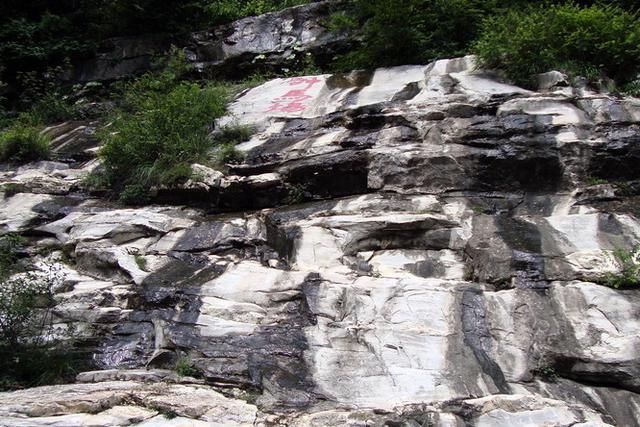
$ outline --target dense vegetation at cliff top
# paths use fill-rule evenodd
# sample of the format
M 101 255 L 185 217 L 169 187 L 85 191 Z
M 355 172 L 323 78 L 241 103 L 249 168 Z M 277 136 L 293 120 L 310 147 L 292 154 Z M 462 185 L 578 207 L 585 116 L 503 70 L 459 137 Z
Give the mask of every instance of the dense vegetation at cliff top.
M 423 63 L 436 59 L 476 53 L 484 66 L 503 70 L 508 78 L 525 87 L 533 84 L 533 75 L 556 68 L 573 76 L 581 75 L 610 89 L 640 94 L 640 23 L 637 12 L 637 2 L 632 0 L 569 1 L 495 0 L 347 0 L 334 2 L 334 13 L 325 24 L 334 31 L 347 31 L 354 42 L 352 51 L 336 57 L 329 71 Z M 158 32 L 180 33 L 221 24 L 246 16 L 259 14 L 307 2 L 309 0 L 134 0 L 62 0 L 54 2 L 42 0 L 25 1 L 9 0 L 0 4 L 0 130 L 0 160 L 27 161 L 47 157 L 47 143 L 38 132 L 44 124 L 59 122 L 75 117 L 71 99 L 65 96 L 71 89 L 61 84 L 61 77 L 74 61 L 93 55 L 106 38 Z M 162 111 L 167 117 L 146 117 L 159 123 L 177 123 L 169 117 L 172 113 L 201 118 L 197 127 L 206 133 L 205 121 L 223 112 L 222 97 L 203 85 L 178 83 L 156 97 L 152 91 L 144 91 L 148 105 L 139 107 L 136 114 L 143 114 L 144 110 Z M 105 152 L 112 158 L 127 159 L 130 153 L 119 152 L 130 142 L 127 135 L 135 130 L 134 121 L 116 137 L 107 138 L 111 143 Z M 131 98 L 141 87 L 139 83 L 111 92 L 131 107 Z M 207 107 L 199 111 L 184 112 L 180 105 L 191 105 L 194 98 Z M 203 150 L 194 150 L 194 156 L 176 160 L 181 164 L 201 158 Z M 162 162 L 149 170 L 174 170 Z M 130 135 L 143 138 L 142 131 Z M 123 139 L 122 148 L 113 141 Z M 114 175 L 123 172 L 115 165 Z M 160 108 L 147 108 L 152 104 Z
M 448 58 L 473 53 L 477 54 L 486 66 L 503 69 L 517 83 L 528 85 L 533 75 L 555 68 L 574 74 L 586 75 L 594 80 L 605 75 L 625 84 L 634 81 L 640 70 L 640 22 L 636 13 L 637 1 L 579 1 L 480 0 L 354 0 L 347 9 L 334 15 L 332 25 L 351 33 L 362 42 L 360 46 L 337 60 L 336 65 L 342 70 L 409 64 L 426 63 L 438 58 Z
M 636 0 L 563 1 L 512 0 L 350 0 L 336 3 L 336 13 L 327 25 L 353 32 L 354 38 L 363 42 L 351 52 L 335 61 L 335 69 L 385 66 L 412 63 L 425 63 L 437 58 L 457 56 L 476 51 L 492 66 L 504 66 L 521 81 L 523 73 L 554 65 L 562 58 L 574 69 L 579 61 L 628 80 L 637 69 L 637 45 L 638 21 L 635 14 L 638 5 Z M 161 32 L 178 33 L 214 26 L 241 18 L 308 2 L 308 0 L 90 0 L 28 1 L 6 0 L 0 6 L 0 79 L 20 94 L 22 108 L 46 92 L 51 92 L 50 84 L 74 60 L 93 55 L 106 38 Z M 624 66 L 624 77 L 617 71 Z M 527 63 L 540 65 L 527 67 Z

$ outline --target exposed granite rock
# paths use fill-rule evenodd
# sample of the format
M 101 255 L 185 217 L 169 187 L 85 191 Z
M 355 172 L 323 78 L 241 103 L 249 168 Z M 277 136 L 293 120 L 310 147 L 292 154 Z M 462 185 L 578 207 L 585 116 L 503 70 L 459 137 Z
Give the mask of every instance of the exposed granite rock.
M 238 96 L 220 123 L 239 122 L 256 128 L 253 138 L 237 147 L 247 154 L 246 161 L 223 172 L 195 164 L 196 175 L 180 189 L 158 189 L 157 205 L 133 209 L 86 197 L 72 185 L 94 165 L 67 155 L 65 163 L 39 163 L 1 172 L 2 183 L 20 183 L 22 190 L 6 195 L 0 213 L 3 232 L 19 231 L 29 236 L 33 254 L 46 247 L 49 263 L 66 253 L 65 282 L 56 292 L 55 325 L 77 324 L 80 344 L 91 351 L 98 372 L 83 373 L 76 384 L 0 394 L 0 425 L 169 425 L 211 423 L 224 425 L 481 426 L 549 425 L 553 426 L 640 425 L 639 292 L 607 288 L 600 283 L 620 270 L 613 254 L 616 249 L 630 250 L 640 242 L 638 207 L 640 102 L 553 83 L 543 94 L 508 85 L 475 67 L 472 56 L 420 66 L 402 67 L 337 76 L 312 76 L 273 80 Z M 197 380 L 150 368 L 168 368 L 186 356 L 200 373 Z M 168 411 L 178 414 L 172 421 L 161 416 Z
M 147 384 L 131 381 L 118 381 L 64 386 L 52 386 L 7 393 L 0 393 L 0 425 L 17 426 L 51 425 L 55 426 L 156 425 L 181 425 L 159 414 L 169 413 L 182 418 L 181 422 L 190 425 L 198 425 L 196 420 L 203 421 L 202 425 L 215 425 L 246 426 L 253 425 L 256 415 L 256 407 L 241 401 L 229 399 L 211 389 L 196 385 Z

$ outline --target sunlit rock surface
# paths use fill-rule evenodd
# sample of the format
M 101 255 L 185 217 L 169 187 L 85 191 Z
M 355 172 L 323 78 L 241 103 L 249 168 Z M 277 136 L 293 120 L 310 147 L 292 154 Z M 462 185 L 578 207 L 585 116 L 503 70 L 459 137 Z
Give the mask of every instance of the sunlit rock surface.
M 614 290 L 599 283 L 618 270 L 613 251 L 632 249 L 640 240 L 639 205 L 640 101 L 570 88 L 553 76 L 544 77 L 543 92 L 528 91 L 505 83 L 475 67 L 472 56 L 429 64 L 339 75 L 308 76 L 274 80 L 240 94 L 218 124 L 239 123 L 253 127 L 253 138 L 239 146 L 247 160 L 223 173 L 195 164 L 198 175 L 179 189 L 159 189 L 153 207 L 125 208 L 80 192 L 79 181 L 95 164 L 83 143 L 84 160 L 35 164 L 0 172 L 6 190 L 0 210 L 1 232 L 24 231 L 42 262 L 64 259 L 65 284 L 57 292 L 56 323 L 76 323 L 80 337 L 91 346 L 96 372 L 80 375 L 79 383 L 0 394 L 0 425 L 310 425 L 563 426 L 640 425 L 640 294 L 635 290 Z M 186 354 L 202 374 L 200 379 L 181 378 L 166 372 Z

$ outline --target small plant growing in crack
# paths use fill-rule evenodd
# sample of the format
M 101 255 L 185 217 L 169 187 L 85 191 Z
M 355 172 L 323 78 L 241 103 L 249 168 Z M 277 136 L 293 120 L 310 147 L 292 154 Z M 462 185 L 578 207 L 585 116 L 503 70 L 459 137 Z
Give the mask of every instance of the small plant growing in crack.
M 144 271 L 148 271 L 147 268 L 147 261 L 145 257 L 141 255 L 135 255 L 135 257 L 134 258 L 137 265 L 140 269 Z
M 307 190 L 306 186 L 299 184 L 293 184 L 287 186 L 287 192 L 286 203 L 291 205 L 296 204 L 302 203 L 306 198 Z
M 166 419 L 173 419 L 177 417 L 178 417 L 178 413 L 172 410 L 165 407 L 154 406 L 156 407 L 151 408 L 155 410 Z
M 192 360 L 189 357 L 183 356 L 176 361 L 175 372 L 180 376 L 190 377 L 194 377 L 199 376 L 200 372 Z
M 610 273 L 605 277 L 604 282 L 605 285 L 616 289 L 623 288 L 636 288 L 640 287 L 640 245 L 636 245 L 633 249 L 629 250 L 619 249 L 614 250 L 613 255 L 613 260 L 619 268 L 618 273 Z
M 546 364 L 547 365 L 542 365 L 535 369 L 530 373 L 541 378 L 545 381 L 550 382 L 555 382 L 558 380 L 559 376 L 554 366 Z

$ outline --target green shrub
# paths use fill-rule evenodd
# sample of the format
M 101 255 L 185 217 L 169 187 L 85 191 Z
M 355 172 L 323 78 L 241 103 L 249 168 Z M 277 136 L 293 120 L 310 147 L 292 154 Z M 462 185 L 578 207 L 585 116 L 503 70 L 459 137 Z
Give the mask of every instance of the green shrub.
M 191 359 L 187 357 L 180 357 L 176 362 L 175 371 L 179 376 L 197 377 L 200 373 L 199 371 Z
M 225 87 L 210 85 L 203 88 L 194 83 L 177 81 L 174 75 L 166 72 L 159 75 L 146 75 L 127 87 L 125 95 L 125 105 L 112 119 L 112 124 L 100 135 L 105 143 L 100 153 L 110 183 L 117 189 L 130 188 L 129 192 L 137 192 L 141 188 L 146 189 L 158 185 L 170 185 L 189 176 L 191 163 L 203 161 L 211 147 L 211 142 L 208 135 L 212 122 L 224 113 L 227 100 L 227 91 Z
M 221 168 L 228 164 L 238 164 L 243 162 L 245 158 L 244 153 L 236 149 L 235 145 L 231 143 L 226 143 L 218 146 L 214 149 L 214 153 L 213 155 L 214 159 L 213 163 L 215 167 Z
M 9 234 L 0 238 L 0 345 L 16 346 L 27 340 L 33 343 L 33 337 L 46 335 L 45 327 L 48 315 L 47 311 L 53 304 L 53 288 L 61 282 L 61 273 L 56 269 L 51 267 L 46 271 L 35 273 L 26 269 L 19 261 L 19 254 L 25 242 L 22 237 L 14 234 Z
M 484 22 L 481 36 L 474 46 L 474 50 L 485 67 L 503 69 L 511 79 L 521 84 L 529 84 L 533 75 L 555 69 L 574 74 L 586 75 L 593 78 L 603 74 L 623 83 L 634 78 L 640 70 L 640 23 L 635 15 L 614 6 L 599 6 L 582 7 L 573 4 L 547 6 L 541 5 L 521 10 L 509 10 L 504 16 L 493 16 Z
M 288 184 L 286 187 L 287 191 L 287 195 L 285 199 L 285 203 L 292 205 L 301 203 L 307 198 L 308 194 L 307 187 L 301 184 Z
M 221 128 L 214 133 L 213 138 L 213 142 L 214 148 L 212 153 L 211 166 L 218 168 L 223 168 L 227 164 L 238 164 L 245 160 L 245 154 L 235 148 L 236 145 L 249 140 L 255 131 L 252 128 L 244 125 L 232 124 Z
M 46 159 L 49 157 L 49 138 L 41 133 L 40 129 L 33 126 L 18 125 L 0 132 L 0 161 L 10 161 L 18 163 L 25 163 L 31 161 Z
M 612 273 L 606 276 L 604 284 L 615 289 L 622 288 L 636 288 L 640 286 L 640 246 L 637 246 L 630 251 L 628 250 L 616 249 L 613 254 L 615 259 L 615 261 L 619 268 L 619 272 L 615 274 Z
M 623 85 L 621 89 L 622 93 L 628 96 L 640 97 L 640 79 L 634 79 L 634 80 L 627 83 Z
M 140 255 L 135 255 L 134 259 L 138 267 L 139 268 L 144 271 L 147 271 L 147 260 L 144 256 Z
M 542 365 L 532 370 L 531 373 L 536 376 L 540 377 L 547 382 L 556 383 L 559 378 L 559 376 L 554 365 Z
M 493 0 L 354 0 L 347 11 L 339 11 L 330 19 L 329 26 L 341 31 L 350 29 L 361 43 L 355 50 L 337 59 L 334 65 L 337 69 L 342 70 L 411 64 L 423 64 L 439 58 L 460 56 L 467 53 L 469 45 L 476 37 L 484 17 L 498 9 L 498 2 Z
M 105 191 L 109 189 L 110 185 L 109 178 L 103 168 L 96 168 L 83 178 L 79 186 L 84 190 L 90 192 L 96 192 Z
M 12 346 L 16 346 L 32 337 L 46 333 L 42 328 L 47 322 L 47 309 L 51 308 L 53 303 L 52 288 L 56 282 L 54 277 L 50 278 L 32 273 L 26 272 L 11 278 L 7 278 L 0 284 L 0 342 Z
M 14 269 L 18 260 L 18 253 L 24 242 L 24 238 L 16 234 L 8 234 L 0 238 L 0 278 L 7 277 Z
M 0 238 L 0 390 L 72 381 L 78 369 L 84 364 L 84 355 L 70 350 L 74 331 L 70 329 L 57 338 L 52 335 L 52 314 L 51 310 L 54 305 L 53 291 L 63 283 L 64 276 L 55 266 L 49 266 L 33 272 L 27 262 L 19 262 L 19 255 L 25 240 L 16 235 L 7 235 Z
M 62 122 L 73 119 L 76 115 L 76 111 L 72 105 L 58 92 L 48 92 L 43 95 L 34 103 L 29 111 L 25 115 L 28 121 L 31 125 L 52 124 Z
M 219 24 L 233 21 L 248 16 L 253 16 L 275 11 L 289 7 L 309 3 L 309 0 L 219 0 L 217 1 L 208 1 L 204 7 L 207 16 L 211 24 Z
M 129 184 L 124 187 L 119 196 L 119 200 L 126 205 L 130 205 L 139 206 L 149 203 L 151 200 L 150 190 L 147 186 L 140 184 L 132 183 L 134 184 Z

